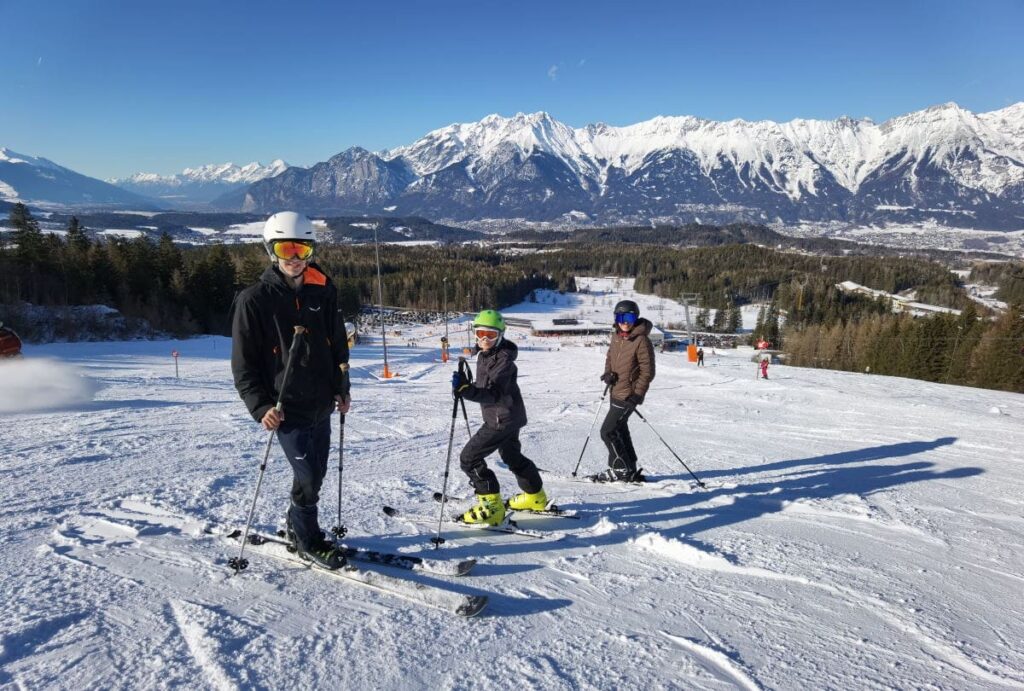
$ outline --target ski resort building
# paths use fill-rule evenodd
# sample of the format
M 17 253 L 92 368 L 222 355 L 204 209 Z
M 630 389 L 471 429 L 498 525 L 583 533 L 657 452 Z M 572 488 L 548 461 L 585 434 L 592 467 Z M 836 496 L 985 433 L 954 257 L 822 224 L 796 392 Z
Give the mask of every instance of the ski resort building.
M 597 323 L 591 320 L 571 318 L 555 318 L 548 320 L 536 320 L 530 322 L 531 335 L 542 337 L 557 337 L 599 335 L 606 336 L 611 333 L 611 326 L 607 323 Z M 659 327 L 653 325 L 649 337 L 653 345 L 658 346 L 666 340 L 666 332 Z

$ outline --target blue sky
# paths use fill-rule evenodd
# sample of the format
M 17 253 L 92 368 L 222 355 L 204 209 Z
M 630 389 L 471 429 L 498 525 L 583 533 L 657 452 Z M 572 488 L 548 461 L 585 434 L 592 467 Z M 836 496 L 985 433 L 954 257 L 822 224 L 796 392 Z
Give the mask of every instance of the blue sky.
M 224 1 L 0 0 L 5 29 L 0 49 L 0 146 L 43 157 L 95 177 L 121 176 L 140 171 L 170 173 L 203 163 L 284 160 L 307 166 L 356 144 L 372 150 L 407 144 L 432 129 L 485 116 L 544 110 L 573 127 L 593 122 L 626 125 L 658 115 L 694 115 L 714 119 L 767 119 L 869 117 L 877 121 L 951 100 L 973 111 L 991 111 L 1024 99 L 1024 4 L 1021 0 L 804 2 L 782 0 L 646 2 L 560 1 L 300 2 Z

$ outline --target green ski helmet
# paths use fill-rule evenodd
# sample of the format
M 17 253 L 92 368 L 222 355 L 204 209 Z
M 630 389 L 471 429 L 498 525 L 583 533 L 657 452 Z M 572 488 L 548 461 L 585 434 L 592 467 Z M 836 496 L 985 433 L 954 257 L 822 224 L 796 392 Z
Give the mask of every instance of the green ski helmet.
M 506 325 L 502 316 L 497 310 L 487 309 L 480 312 L 475 318 L 472 323 L 473 327 L 483 327 L 495 329 L 501 332 L 505 332 Z

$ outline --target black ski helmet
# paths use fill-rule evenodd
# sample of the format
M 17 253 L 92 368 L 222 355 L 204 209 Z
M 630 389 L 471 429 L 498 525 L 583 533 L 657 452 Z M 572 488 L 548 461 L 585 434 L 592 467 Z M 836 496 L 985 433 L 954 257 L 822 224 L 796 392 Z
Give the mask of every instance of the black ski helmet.
M 624 300 L 617 303 L 614 309 L 614 314 L 619 315 L 617 314 L 631 313 L 639 318 L 640 311 L 636 302 L 629 300 Z

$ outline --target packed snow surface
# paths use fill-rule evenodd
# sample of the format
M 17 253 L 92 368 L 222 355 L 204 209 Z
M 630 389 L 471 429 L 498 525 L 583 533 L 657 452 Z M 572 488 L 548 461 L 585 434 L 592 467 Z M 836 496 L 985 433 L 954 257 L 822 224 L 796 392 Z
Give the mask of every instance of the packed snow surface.
M 79 343 L 25 348 L 26 357 L 0 369 L 0 396 L 9 402 L 0 431 L 0 590 L 0 688 L 324 688 L 589 689 L 1020 688 L 1024 683 L 1024 396 L 872 375 L 772 366 L 767 380 L 757 379 L 750 350 L 707 352 L 707 366 L 699 369 L 680 353 L 657 353 L 657 377 L 641 410 L 653 428 L 634 418 L 630 427 L 650 483 L 641 487 L 588 484 L 568 480 L 599 409 L 604 348 L 530 337 L 524 328 L 511 327 L 530 423 L 522 433 L 523 451 L 541 466 L 548 495 L 582 519 L 521 516 L 521 523 L 548 536 L 532 539 L 447 526 L 440 550 L 428 543 L 434 527 L 382 515 L 384 503 L 412 515 L 436 516 L 452 419 L 449 380 L 454 364 L 438 362 L 441 325 L 402 325 L 387 356 L 395 379 L 383 380 L 381 344 L 371 337 L 352 351 L 353 409 L 345 424 L 343 519 L 353 546 L 445 559 L 478 558 L 473 574 L 457 579 L 414 573 L 403 577 L 463 593 L 490 595 L 490 604 L 478 618 L 466 620 L 252 553 L 249 569 L 234 577 L 226 562 L 238 549 L 216 533 L 244 524 L 267 440 L 240 402 L 231 382 L 228 339 L 211 337 L 179 342 Z M 279 528 L 288 500 L 290 467 L 274 444 L 255 513 L 255 527 L 264 532 Z M 22 396 L 31 381 L 64 380 L 57 368 L 73 368 L 99 387 L 92 401 L 57 391 L 47 412 L 26 412 Z M 456 463 L 468 431 L 460 415 L 454 427 L 451 511 L 468 505 L 472 495 Z M 337 519 L 337 457 L 334 453 L 322 493 L 321 524 L 329 529 Z M 596 433 L 587 446 L 580 474 L 598 472 L 607 460 Z M 510 313 L 551 317 L 551 304 L 523 303 Z M 655 434 L 655 430 L 708 487 L 701 489 Z M 493 461 L 506 496 L 517 490 L 509 471 Z M 584 296 L 558 296 L 569 315 Z M 481 424 L 478 408 L 469 405 L 471 427 Z M 171 349 L 181 354 L 177 379 Z M 604 299 L 620 296 L 608 282 Z

